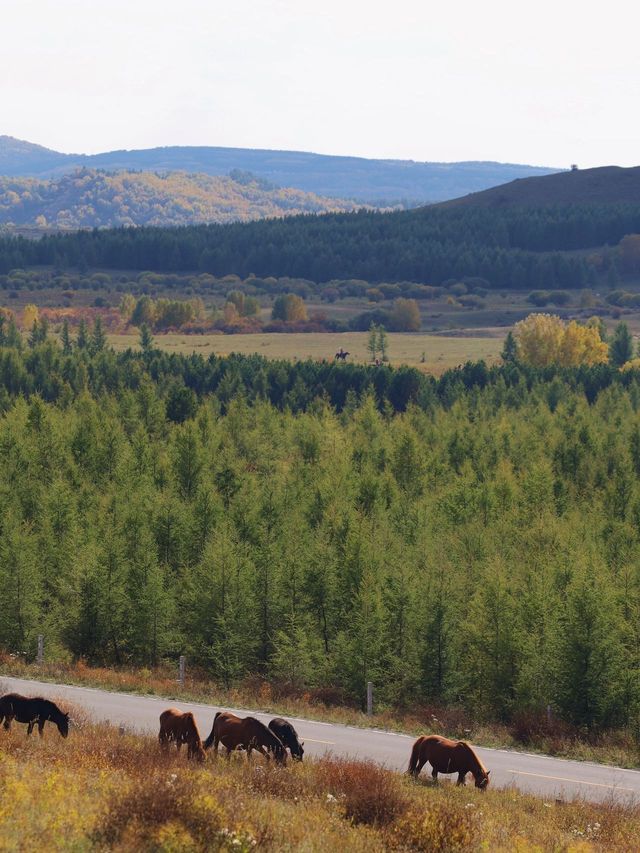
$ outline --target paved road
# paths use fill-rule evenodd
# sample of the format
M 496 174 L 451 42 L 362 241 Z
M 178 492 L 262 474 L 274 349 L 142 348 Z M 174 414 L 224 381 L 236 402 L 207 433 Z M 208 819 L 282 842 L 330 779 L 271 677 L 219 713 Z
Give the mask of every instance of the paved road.
M 569 761 L 514 751 L 478 748 L 478 753 L 486 767 L 491 770 L 492 787 L 514 786 L 521 790 L 552 798 L 568 799 L 578 797 L 596 801 L 612 799 L 640 804 L 640 771 L 628 770 L 585 762 Z M 209 734 L 217 706 L 169 700 L 161 698 L 109 692 L 90 688 L 51 684 L 0 676 L 0 694 L 11 691 L 54 698 L 67 699 L 85 708 L 96 721 L 105 721 L 144 733 L 157 733 L 160 712 L 170 706 L 193 712 L 203 737 Z M 372 759 L 389 768 L 400 771 L 406 770 L 413 740 L 411 736 L 379 730 L 344 726 L 290 717 L 304 743 L 306 755 L 320 756 L 328 752 L 337 755 Z M 250 713 L 266 723 L 275 715 L 225 708 L 241 715 Z

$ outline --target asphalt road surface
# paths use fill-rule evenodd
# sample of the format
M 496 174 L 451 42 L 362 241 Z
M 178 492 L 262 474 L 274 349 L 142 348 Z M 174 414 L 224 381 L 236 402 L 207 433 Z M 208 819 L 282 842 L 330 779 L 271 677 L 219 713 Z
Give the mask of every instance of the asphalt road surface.
M 572 799 L 578 797 L 594 801 L 613 800 L 617 802 L 640 804 L 640 772 L 591 763 L 558 759 L 544 756 L 499 749 L 477 748 L 479 756 L 491 774 L 491 787 L 512 787 L 550 799 Z M 209 734 L 218 706 L 169 700 L 162 698 L 110 692 L 96 689 L 46 683 L 0 676 L 0 693 L 13 692 L 71 701 L 87 710 L 94 721 L 105 721 L 140 733 L 155 734 L 159 728 L 158 716 L 167 706 L 194 713 L 203 739 Z M 305 755 L 320 756 L 327 753 L 361 759 L 371 759 L 393 770 L 406 771 L 414 737 L 380 730 L 346 726 L 289 717 L 305 746 Z M 228 708 L 224 708 L 240 715 L 253 715 L 267 724 L 274 714 Z M 428 776 L 431 768 L 428 764 L 421 773 Z M 456 775 L 441 778 L 456 781 Z M 470 776 L 467 784 L 474 784 Z

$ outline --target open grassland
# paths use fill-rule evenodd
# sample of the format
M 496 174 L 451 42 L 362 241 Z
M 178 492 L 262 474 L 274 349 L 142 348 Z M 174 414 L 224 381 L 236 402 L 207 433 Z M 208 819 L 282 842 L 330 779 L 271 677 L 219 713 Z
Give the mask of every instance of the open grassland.
M 86 666 L 85 662 L 29 664 L 14 655 L 0 654 L 0 679 L 4 675 L 54 683 L 93 687 L 112 691 L 157 696 L 172 700 L 194 701 L 226 707 L 242 708 L 332 723 L 401 732 L 414 735 L 437 734 L 463 739 L 470 739 L 480 746 L 537 752 L 560 758 L 588 761 L 635 769 L 640 765 L 640 748 L 632 733 L 626 730 L 602 732 L 586 738 L 556 719 L 521 716 L 512 725 L 480 720 L 459 707 L 431 703 L 401 709 L 375 703 L 373 716 L 368 716 L 355 704 L 346 702 L 340 691 L 321 689 L 300 691 L 288 686 L 251 678 L 229 689 L 207 678 L 205 674 L 193 668 L 187 671 L 184 686 L 176 682 L 176 669 L 165 665 L 151 669 Z
M 278 333 L 233 335 L 191 335 L 177 334 L 155 335 L 154 345 L 166 351 L 184 354 L 195 352 L 207 356 L 213 354 L 226 356 L 231 353 L 256 353 L 272 359 L 333 359 L 340 347 L 350 353 L 349 360 L 359 362 L 371 361 L 371 357 L 367 350 L 368 333 L 361 332 L 343 333 L 302 333 L 282 334 Z M 438 374 L 467 361 L 483 359 L 490 363 L 498 360 L 505 332 L 492 330 L 483 335 L 468 336 L 464 335 L 450 336 L 392 333 L 388 334 L 390 364 L 394 365 L 407 364 Z M 109 343 L 117 350 L 138 346 L 138 335 L 109 335 Z
M 120 733 L 114 727 L 96 726 L 72 709 L 76 723 L 66 741 L 52 728 L 46 729 L 44 740 L 25 737 L 25 728 L 15 724 L 10 732 L 0 731 L 0 851 L 27 850 L 213 851 L 286 850 L 325 851 L 480 851 L 628 851 L 637 848 L 640 810 L 620 803 L 549 802 L 511 790 L 479 792 L 471 785 L 460 790 L 447 782 L 434 786 L 425 781 L 416 783 L 371 763 L 329 758 L 279 768 L 256 757 L 250 764 L 241 753 L 229 762 L 209 756 L 203 765 L 189 764 L 184 753 L 161 753 L 155 738 Z

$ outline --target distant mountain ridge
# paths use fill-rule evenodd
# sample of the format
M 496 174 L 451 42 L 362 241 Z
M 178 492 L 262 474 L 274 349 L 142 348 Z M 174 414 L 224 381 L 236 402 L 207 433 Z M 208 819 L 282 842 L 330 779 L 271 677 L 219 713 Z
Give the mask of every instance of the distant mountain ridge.
M 205 223 L 244 222 L 259 219 L 304 213 L 320 213 L 350 211 L 356 207 L 355 203 L 343 200 L 325 198 L 303 190 L 277 187 L 246 172 L 236 172 L 227 177 L 172 172 L 164 175 L 147 172 L 122 172 L 110 173 L 88 169 L 80 169 L 51 179 L 20 177 L 0 177 L 0 223 L 43 228 L 65 229 L 140 225 L 177 226 Z
M 81 167 L 111 170 L 180 171 L 224 176 L 234 169 L 250 172 L 279 186 L 295 188 L 334 198 L 345 198 L 368 202 L 406 200 L 410 202 L 435 202 L 458 197 L 519 178 L 555 173 L 557 169 L 525 165 L 475 161 L 452 163 L 419 162 L 408 160 L 389 160 L 316 154 L 308 152 L 200 146 L 176 146 L 147 149 L 114 151 L 91 155 L 62 153 L 7 136 L 0 136 L 0 175 L 12 176 L 52 177 Z
M 518 179 L 506 184 L 441 203 L 438 208 L 478 207 L 499 209 L 509 207 L 543 207 L 553 205 L 613 204 L 640 204 L 640 166 L 627 168 L 615 166 L 608 166 L 582 170 L 575 170 L 548 175 Z

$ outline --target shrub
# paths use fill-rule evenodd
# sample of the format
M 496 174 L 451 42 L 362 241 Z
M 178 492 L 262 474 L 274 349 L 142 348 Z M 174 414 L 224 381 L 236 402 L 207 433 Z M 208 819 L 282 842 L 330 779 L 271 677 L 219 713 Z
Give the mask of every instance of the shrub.
M 445 803 L 431 803 L 426 811 L 410 810 L 394 827 L 392 836 L 396 844 L 402 847 L 427 853 L 452 853 L 469 850 L 474 846 L 477 834 L 476 817 L 472 811 L 450 799 Z
M 121 844 L 128 849 L 167 849 L 161 842 L 172 840 L 175 845 L 169 849 L 181 849 L 204 850 L 219 849 L 229 828 L 229 821 L 224 809 L 213 794 L 191 773 L 158 773 L 114 793 L 101 820 L 94 832 L 94 841 L 111 847 Z
M 407 810 L 408 798 L 402 787 L 401 779 L 395 774 L 370 761 L 366 762 L 332 758 L 318 761 L 316 779 L 321 791 L 331 795 L 341 802 L 346 817 L 360 823 L 382 826 L 387 825 L 398 818 Z
M 568 292 L 560 290 L 556 290 L 549 293 L 549 301 L 556 305 L 563 306 L 569 304 L 571 301 L 571 296 Z
M 549 293 L 546 291 L 538 290 L 530 293 L 527 298 L 529 302 L 537 307 L 544 307 L 550 302 Z
M 457 296 L 465 295 L 468 291 L 467 287 L 464 283 L 460 282 L 456 282 L 448 288 L 451 293 Z

